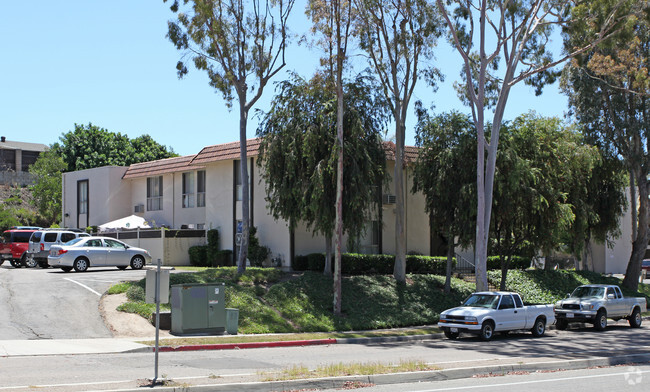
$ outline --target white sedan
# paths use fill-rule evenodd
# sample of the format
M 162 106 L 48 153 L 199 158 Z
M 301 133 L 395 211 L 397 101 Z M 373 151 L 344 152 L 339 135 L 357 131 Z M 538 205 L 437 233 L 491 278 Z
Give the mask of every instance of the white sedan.
M 51 267 L 60 268 L 67 273 L 73 269 L 78 272 L 86 271 L 90 267 L 101 267 L 114 266 L 120 269 L 126 269 L 129 265 L 133 269 L 140 269 L 147 263 L 151 262 L 151 256 L 147 250 L 141 248 L 133 247 L 113 238 L 92 236 L 76 238 L 62 245 L 52 245 L 48 257 L 48 262 Z

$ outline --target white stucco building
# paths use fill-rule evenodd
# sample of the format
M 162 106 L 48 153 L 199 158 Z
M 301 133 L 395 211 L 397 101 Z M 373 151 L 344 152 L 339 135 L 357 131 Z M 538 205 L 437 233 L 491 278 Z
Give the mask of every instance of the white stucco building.
M 63 174 L 63 200 L 62 223 L 64 227 L 80 227 L 95 226 L 133 214 L 144 217 L 151 226 L 172 228 L 218 229 L 220 233 L 221 249 L 237 250 L 237 226 L 241 219 L 241 182 L 239 178 L 239 142 L 204 147 L 197 155 L 172 158 L 120 167 L 110 166 L 72 172 Z M 322 236 L 314 236 L 300 225 L 291 233 L 286 222 L 274 220 L 266 208 L 265 187 L 256 162 L 259 145 L 259 139 L 250 139 L 247 143 L 250 184 L 250 225 L 258 227 L 257 235 L 261 244 L 270 247 L 272 256 L 281 258 L 283 267 L 289 268 L 293 256 L 325 251 L 325 241 Z M 390 182 L 382 185 L 384 194 L 381 203 L 377 202 L 376 215 L 368 219 L 368 229 L 360 244 L 360 251 L 367 253 L 395 253 L 394 229 L 395 223 L 394 187 Z M 429 218 L 424 210 L 425 200 L 423 194 L 412 194 L 412 170 L 406 169 L 405 201 L 407 241 L 407 251 L 428 255 L 435 251 L 438 236 L 432 236 L 429 229 Z M 393 143 L 386 143 L 387 157 L 387 173 L 393 173 L 395 163 Z M 406 147 L 406 163 L 413 163 L 417 155 L 416 147 Z

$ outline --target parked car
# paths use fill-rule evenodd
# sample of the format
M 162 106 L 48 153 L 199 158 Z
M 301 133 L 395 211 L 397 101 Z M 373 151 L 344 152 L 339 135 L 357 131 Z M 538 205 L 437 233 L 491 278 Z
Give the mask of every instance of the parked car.
M 129 265 L 133 269 L 140 269 L 147 263 L 151 263 L 151 256 L 147 250 L 140 248 L 130 246 L 116 239 L 106 237 L 91 236 L 87 237 L 81 237 L 70 241 L 62 245 L 52 245 L 49 251 L 48 262 L 52 267 L 60 268 L 67 273 L 73 269 L 78 272 L 84 272 L 90 267 L 101 267 L 114 266 L 120 269 L 126 269 Z
M 27 257 L 28 244 L 30 236 L 39 228 L 14 227 L 3 232 L 0 247 L 0 266 L 5 260 L 9 260 L 12 266 L 18 268 L 25 264 Z
M 642 261 L 642 270 L 645 270 L 650 276 L 650 259 L 646 259 Z
M 450 339 L 456 339 L 460 333 L 470 333 L 478 335 L 483 340 L 490 340 L 496 331 L 505 333 L 516 330 L 530 330 L 535 337 L 541 337 L 545 332 L 546 328 L 554 323 L 555 319 L 553 311 L 553 305 L 524 305 L 519 294 L 512 292 L 477 292 L 469 296 L 460 307 L 446 310 L 441 313 L 438 325 L 443 331 L 446 337 Z
M 579 322 L 593 324 L 595 329 L 601 331 L 607 328 L 607 319 L 610 318 L 614 320 L 627 319 L 631 327 L 636 328 L 640 327 L 642 320 L 641 313 L 648 309 L 645 297 L 624 298 L 620 288 L 615 285 L 592 284 L 577 287 L 571 294 L 567 294 L 567 298 L 557 302 L 554 307 L 555 315 L 557 320 L 556 328 L 560 330 L 566 329 L 570 323 Z
M 63 244 L 79 237 L 87 237 L 90 235 L 78 229 L 44 229 L 42 230 L 34 231 L 29 240 L 29 248 L 27 253 L 26 264 L 27 267 L 34 267 L 38 265 L 42 268 L 48 268 L 48 263 L 47 259 L 49 254 L 50 246 L 57 244 Z

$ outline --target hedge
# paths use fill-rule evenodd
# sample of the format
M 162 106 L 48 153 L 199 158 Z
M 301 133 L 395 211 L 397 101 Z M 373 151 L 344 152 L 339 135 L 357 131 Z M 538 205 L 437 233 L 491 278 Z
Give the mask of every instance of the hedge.
M 515 270 L 513 269 L 521 270 L 525 270 L 531 266 L 531 258 L 529 258 L 518 256 L 512 256 L 509 264 L 507 269 Z M 501 262 L 499 256 L 489 256 L 487 262 L 487 270 L 501 270 Z
M 208 267 L 209 265 L 207 256 L 208 246 L 206 245 L 200 245 L 198 246 L 194 246 L 190 247 L 188 251 L 190 260 L 190 264 L 193 266 L 202 267 Z

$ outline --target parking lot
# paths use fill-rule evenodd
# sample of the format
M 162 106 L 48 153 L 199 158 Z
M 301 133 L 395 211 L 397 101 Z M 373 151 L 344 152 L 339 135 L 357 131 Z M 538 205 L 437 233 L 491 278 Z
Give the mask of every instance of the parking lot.
M 146 274 L 145 270 L 134 270 L 128 269 L 121 271 L 114 267 L 98 268 L 81 273 L 66 273 L 58 269 L 24 268 L 15 268 L 4 262 L 0 267 L 0 315 L 0 340 L 27 339 L 50 339 L 112 337 L 100 316 L 98 308 L 101 295 L 111 286 L 121 281 L 136 280 L 142 279 Z

